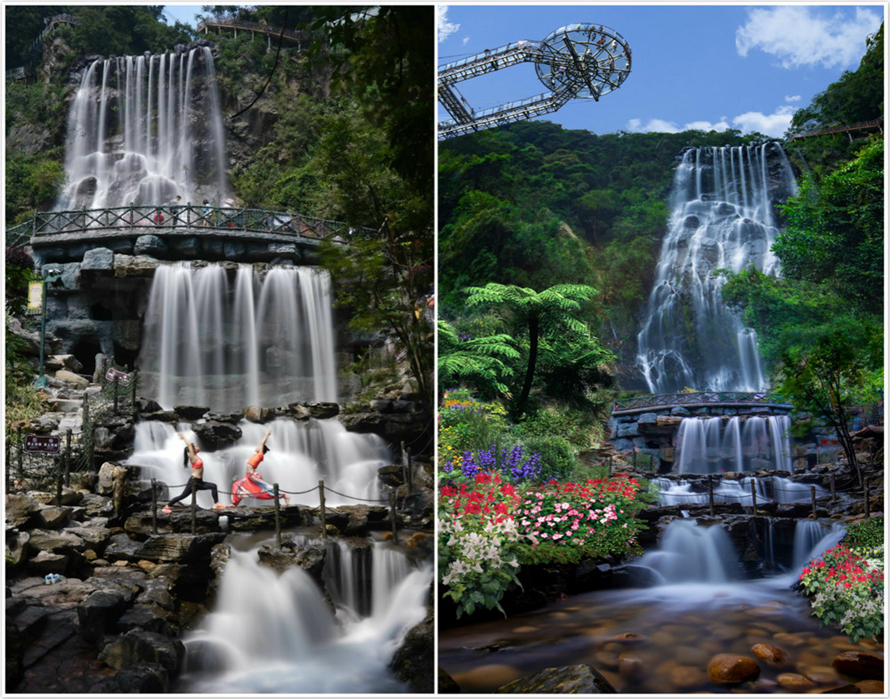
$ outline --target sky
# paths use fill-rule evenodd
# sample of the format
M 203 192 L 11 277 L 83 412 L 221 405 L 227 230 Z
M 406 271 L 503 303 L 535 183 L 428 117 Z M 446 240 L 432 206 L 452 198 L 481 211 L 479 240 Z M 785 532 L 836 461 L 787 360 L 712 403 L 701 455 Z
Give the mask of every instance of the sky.
M 168 24 L 173 24 L 177 21 L 189 25 L 193 27 L 197 27 L 197 22 L 195 19 L 195 14 L 207 14 L 202 11 L 202 5 L 166 4 L 163 12 Z
M 579 22 L 605 25 L 623 35 L 632 49 L 632 72 L 621 87 L 597 101 L 576 98 L 555 113 L 539 117 L 572 129 L 585 129 L 595 133 L 636 132 L 675 132 L 693 128 L 720 131 L 731 128 L 781 137 L 790 123 L 792 114 L 847 71 L 856 69 L 866 49 L 866 37 L 878 29 L 884 16 L 884 4 L 834 5 L 570 5 L 438 5 L 436 11 L 439 65 L 523 39 L 539 41 L 560 27 Z M 456 84 L 458 89 L 475 111 L 545 92 L 530 62 Z M 438 119 L 450 118 L 440 106 Z

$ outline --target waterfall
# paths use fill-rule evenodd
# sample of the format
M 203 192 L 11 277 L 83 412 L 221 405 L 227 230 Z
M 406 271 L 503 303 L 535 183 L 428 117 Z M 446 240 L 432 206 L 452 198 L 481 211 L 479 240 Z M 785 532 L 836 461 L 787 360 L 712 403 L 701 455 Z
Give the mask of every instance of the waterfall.
M 259 470 L 266 483 L 279 483 L 281 489 L 291 493 L 312 492 L 291 496 L 291 503 L 318 506 L 317 481 L 324 479 L 327 487 L 348 497 L 326 492 L 326 501 L 329 506 L 356 504 L 355 498 L 378 500 L 382 498 L 377 472 L 384 465 L 391 462 L 389 450 L 378 435 L 349 433 L 336 419 L 300 422 L 281 418 L 264 425 L 240 421 L 242 437 L 227 448 L 201 452 L 205 467 L 204 480 L 218 484 L 221 503 L 229 505 L 232 482 L 244 477 L 247 461 L 269 427 L 272 431 L 267 443 L 269 450 Z M 174 425 L 153 421 L 137 422 L 133 454 L 125 463 L 140 467 L 143 480 L 154 478 L 169 485 L 185 484 L 189 470 L 183 467 L 183 444 L 175 432 L 183 432 L 189 440 L 200 442 L 187 424 Z M 197 496 L 198 505 L 207 508 L 213 504 L 208 491 L 200 491 Z M 240 507 L 271 505 L 271 500 L 245 500 Z M 178 494 L 180 489 L 173 489 L 169 496 Z
M 379 598 L 383 608 L 368 617 L 351 610 L 344 620 L 330 608 L 319 585 L 300 567 L 292 567 L 280 574 L 258 563 L 256 550 L 233 550 L 223 573 L 214 609 L 203 621 L 199 628 L 185 638 L 186 653 L 185 670 L 181 683 L 185 691 L 200 693 L 324 693 L 405 692 L 405 688 L 388 670 L 389 661 L 409 630 L 426 616 L 426 600 L 432 578 L 431 565 L 412 570 L 403 553 L 389 548 L 386 555 L 399 559 L 404 574 L 397 578 L 375 573 L 367 583 L 375 600 Z M 378 560 L 376 543 L 373 558 L 375 566 Z
M 411 571 L 407 558 L 399 551 L 383 543 L 378 543 L 369 548 L 355 547 L 341 540 L 328 545 L 324 576 L 335 605 L 347 615 L 353 614 L 357 617 L 368 617 L 385 618 L 389 610 L 391 591 L 399 586 Z
M 218 206 L 228 197 L 226 157 L 221 110 L 211 49 L 197 46 L 183 53 L 116 57 L 94 60 L 84 72 L 69 112 L 65 164 L 69 183 L 56 204 L 56 210 L 73 210 L 163 204 L 179 194 L 182 204 L 199 204 L 205 197 Z
M 672 393 L 687 387 L 705 390 L 761 391 L 766 383 L 756 347 L 756 334 L 743 326 L 739 317 L 723 305 L 720 292 L 725 280 L 715 272 L 724 268 L 736 273 L 752 266 L 767 273 L 778 272 L 778 261 L 770 249 L 779 232 L 774 219 L 773 204 L 795 193 L 796 185 L 785 153 L 776 142 L 750 146 L 688 149 L 675 172 L 671 198 L 672 214 L 656 271 L 656 280 L 648 302 L 647 314 L 638 337 L 637 363 L 651 393 Z
M 797 576 L 810 559 L 817 557 L 840 542 L 847 530 L 843 525 L 835 522 L 829 527 L 816 520 L 800 520 L 796 523 L 793 547 L 793 569 Z
M 679 426 L 677 437 L 676 469 L 678 473 L 709 473 L 755 471 L 759 469 L 791 471 L 790 428 L 790 418 L 786 416 L 746 417 L 743 427 L 738 416 L 727 418 L 714 417 L 705 419 L 693 418 L 684 418 Z
M 144 322 L 142 346 L 139 359 L 141 393 L 168 409 L 178 404 L 208 406 L 217 411 L 239 412 L 247 405 L 277 406 L 299 401 L 337 401 L 330 276 L 314 268 L 271 268 L 262 280 L 250 265 L 239 265 L 233 285 L 223 266 L 212 264 L 197 269 L 185 264 L 158 266 L 152 283 Z
M 658 550 L 647 553 L 640 559 L 639 565 L 650 568 L 659 574 L 665 584 L 691 582 L 712 584 L 727 582 L 734 578 L 733 570 L 735 563 L 732 544 L 727 533 L 720 526 L 700 527 L 695 521 L 685 520 L 675 520 L 669 524 L 664 533 Z

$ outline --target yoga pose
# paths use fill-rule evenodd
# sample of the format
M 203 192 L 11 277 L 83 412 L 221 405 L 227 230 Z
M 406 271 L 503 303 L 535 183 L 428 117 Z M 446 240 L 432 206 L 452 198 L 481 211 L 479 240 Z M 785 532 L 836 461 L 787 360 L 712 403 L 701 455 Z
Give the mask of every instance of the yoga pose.
M 268 429 L 254 453 L 248 459 L 245 477 L 235 482 L 232 488 L 232 504 L 237 505 L 243 497 L 253 497 L 259 499 L 274 499 L 274 487 L 265 482 L 257 471 L 259 464 L 263 461 L 265 454 L 270 449 L 265 445 L 272 429 Z M 286 493 L 280 493 L 280 497 L 285 501 L 285 505 L 289 506 L 289 499 Z
M 199 450 L 197 446 L 189 441 L 182 433 L 176 433 L 186 444 L 184 452 L 184 466 L 191 465 L 191 476 L 188 481 L 183 492 L 178 496 L 170 500 L 168 504 L 163 509 L 163 513 L 172 513 L 171 506 L 191 495 L 193 491 L 204 490 L 210 490 L 214 503 L 214 508 L 222 510 L 225 506 L 218 502 L 218 489 L 216 483 L 204 482 L 203 477 L 204 465 L 202 460 L 198 455 Z

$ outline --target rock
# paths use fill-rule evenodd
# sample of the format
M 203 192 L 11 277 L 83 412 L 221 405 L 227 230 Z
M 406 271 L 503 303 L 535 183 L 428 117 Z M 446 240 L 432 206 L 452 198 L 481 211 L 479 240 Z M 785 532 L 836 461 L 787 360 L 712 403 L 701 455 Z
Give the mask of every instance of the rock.
M 141 255 L 137 256 L 122 254 L 115 254 L 113 259 L 114 275 L 115 278 L 121 278 L 136 277 L 149 278 L 153 277 L 157 268 L 161 263 L 157 260 L 151 257 Z
M 23 561 L 27 561 L 27 557 L 29 553 L 29 546 L 30 534 L 24 531 L 20 532 L 13 530 L 6 533 L 6 560 L 8 566 L 17 567 L 21 565 Z
M 813 681 L 802 675 L 795 673 L 782 673 L 777 678 L 779 685 L 790 692 L 804 692 L 816 686 Z
M 461 694 L 461 689 L 457 682 L 443 669 L 439 667 L 437 672 L 438 678 L 437 686 L 438 694 Z
M 89 385 L 89 380 L 79 375 L 67 370 L 60 370 L 55 373 L 54 378 L 61 381 L 74 385 L 77 390 L 85 390 Z
M 629 632 L 620 634 L 617 636 L 609 638 L 607 642 L 616 642 L 630 644 L 636 644 L 645 642 L 647 640 L 645 636 L 635 633 Z
M 627 680 L 633 681 L 641 679 L 645 672 L 645 665 L 641 658 L 629 653 L 621 653 L 618 658 L 618 670 L 621 677 Z
M 223 541 L 226 535 L 221 533 L 189 534 L 161 534 L 150 537 L 140 549 L 140 557 L 154 562 L 193 563 L 209 560 L 212 548 Z
M 115 640 L 105 646 L 99 655 L 99 659 L 111 667 L 119 670 L 143 663 L 155 663 L 160 665 L 169 673 L 174 673 L 178 667 L 184 654 L 184 647 L 181 641 L 175 641 L 157 633 L 134 629 L 120 636 Z
M 752 645 L 751 652 L 756 658 L 772 668 L 782 668 L 791 666 L 791 661 L 788 652 L 778 646 L 762 643 Z
M 861 679 L 878 680 L 883 680 L 883 673 L 884 661 L 877 656 L 859 651 L 846 651 L 833 658 L 832 667 L 840 673 Z
M 43 506 L 38 513 L 38 519 L 42 527 L 50 529 L 56 529 L 63 526 L 69 520 L 72 510 L 70 507 Z
M 243 409 L 243 417 L 250 422 L 263 424 L 268 421 L 274 414 L 274 410 L 270 408 L 266 408 L 255 406 L 250 406 Z
M 589 665 L 579 664 L 570 666 L 546 669 L 532 675 L 515 680 L 497 689 L 497 693 L 560 694 L 565 693 L 616 693 L 615 688 L 598 672 Z
M 52 553 L 48 551 L 41 551 L 29 561 L 29 567 L 39 575 L 44 575 L 48 573 L 52 573 L 67 574 L 69 562 L 69 556 L 65 554 Z
M 89 249 L 84 255 L 80 267 L 82 276 L 86 273 L 106 272 L 111 272 L 114 266 L 114 254 L 112 250 L 103 247 Z
M 705 685 L 707 681 L 707 675 L 701 668 L 697 667 L 680 665 L 671 668 L 670 673 L 672 687 L 680 691 L 688 691 Z
M 182 420 L 190 422 L 202 418 L 210 410 L 209 407 L 191 406 L 184 406 L 178 405 L 173 408 L 174 411 Z
M 73 533 L 65 530 L 61 531 L 54 531 L 39 529 L 35 529 L 31 531 L 30 543 L 30 547 L 43 551 L 47 551 L 57 553 L 71 551 L 81 551 L 85 548 L 83 540 Z
M 97 486 L 98 495 L 111 495 L 114 493 L 115 481 L 120 479 L 122 473 L 125 478 L 127 469 L 111 462 L 104 462 L 100 468 Z
M 127 605 L 127 598 L 121 591 L 99 590 L 91 594 L 77 606 L 77 622 L 81 633 L 87 640 L 94 641 L 99 639 L 105 634 L 114 630 L 117 621 L 123 613 Z
M 6 511 L 5 509 L 6 520 L 9 525 L 16 527 L 24 527 L 39 510 L 41 506 L 40 503 L 28 495 L 24 494 L 11 493 L 6 496 Z
M 855 686 L 858 687 L 861 693 L 869 693 L 884 694 L 884 682 L 876 680 L 862 680 L 855 683 Z
M 411 629 L 406 636 L 401 646 L 396 652 L 389 666 L 401 681 L 408 683 L 412 693 L 419 694 L 430 694 L 434 692 L 433 678 L 435 626 L 433 617 L 430 615 L 422 622 Z
M 320 581 L 327 555 L 327 549 L 326 545 L 312 546 L 307 544 L 297 545 L 293 539 L 283 540 L 281 549 L 271 544 L 265 544 L 258 550 L 258 556 L 260 563 L 280 572 L 292 566 L 299 566 L 314 578 Z
M 212 451 L 229 446 L 242 437 L 242 431 L 238 426 L 227 423 L 212 421 L 208 421 L 200 424 L 193 424 L 192 428 L 203 446 L 208 450 Z
M 137 255 L 146 255 L 154 257 L 164 257 L 168 251 L 168 245 L 161 237 L 154 235 L 141 235 L 136 238 L 133 252 Z
M 115 676 L 115 682 L 120 692 L 127 694 L 164 694 L 170 692 L 170 673 L 161 665 L 154 663 L 140 663 L 119 671 Z
M 324 402 L 312 401 L 307 404 L 309 411 L 310 417 L 320 420 L 336 417 L 340 412 L 339 404 L 331 402 Z
M 397 465 L 389 465 L 381 467 L 378 471 L 378 478 L 386 485 L 395 488 L 405 483 L 405 475 L 403 466 Z
M 748 680 L 756 679 L 759 675 L 760 669 L 756 661 L 749 657 L 725 653 L 721 653 L 711 658 L 708 667 L 708 673 L 712 682 L 719 684 L 739 683 Z
M 154 400 L 145 398 L 140 396 L 136 399 L 135 406 L 138 413 L 143 414 L 162 412 L 162 406 Z
M 111 543 L 106 548 L 104 554 L 104 558 L 110 561 L 126 561 L 135 562 L 147 556 L 141 555 L 145 544 L 130 539 L 128 535 L 123 533 L 114 535 L 111 539 Z
M 54 371 L 65 369 L 75 373 L 80 373 L 83 369 L 83 365 L 78 361 L 74 355 L 70 354 L 59 354 L 49 356 L 45 363 L 46 369 Z

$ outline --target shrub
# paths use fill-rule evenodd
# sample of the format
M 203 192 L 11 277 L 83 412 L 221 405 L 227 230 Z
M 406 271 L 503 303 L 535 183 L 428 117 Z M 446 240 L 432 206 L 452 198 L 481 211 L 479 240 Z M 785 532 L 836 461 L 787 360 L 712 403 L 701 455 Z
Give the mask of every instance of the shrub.
M 516 484 L 537 479 L 541 470 L 539 454 L 527 451 L 520 445 L 516 445 L 499 447 L 495 443 L 488 450 L 466 451 L 461 456 L 459 470 L 453 463 L 446 463 L 443 467 L 443 477 L 448 478 L 475 478 L 477 474 L 489 472 L 498 472 L 509 482 Z
M 857 555 L 842 544 L 825 552 L 817 559 L 812 560 L 803 570 L 800 576 L 800 585 L 811 598 L 812 613 L 820 620 L 821 625 L 838 625 L 854 644 L 864 637 L 877 637 L 883 632 L 883 548 L 876 558 L 867 558 Z
M 563 438 L 576 453 L 589 448 L 600 438 L 598 426 L 590 423 L 589 413 L 565 408 L 546 407 L 535 412 L 533 416 L 525 420 L 519 427 L 519 435 L 526 440 L 531 437 L 552 437 L 557 436 Z
M 870 552 L 877 548 L 883 547 L 884 541 L 884 522 L 883 517 L 875 517 L 864 521 L 851 524 L 842 542 L 850 548 L 859 551 Z
M 540 454 L 540 467 L 539 478 L 544 481 L 556 479 L 561 480 L 569 478 L 574 471 L 576 462 L 571 446 L 565 439 L 557 435 L 548 436 L 532 436 L 525 439 L 525 446 L 528 450 Z
M 504 435 L 509 432 L 510 427 L 507 421 L 505 408 L 499 403 L 486 403 L 475 400 L 466 389 L 459 389 L 446 392 L 438 417 L 439 425 L 439 442 L 438 461 L 440 472 L 449 473 L 461 467 L 465 452 L 488 448 L 492 445 L 504 441 Z

